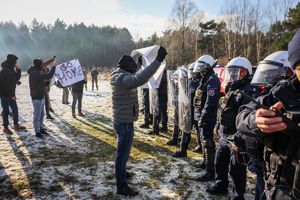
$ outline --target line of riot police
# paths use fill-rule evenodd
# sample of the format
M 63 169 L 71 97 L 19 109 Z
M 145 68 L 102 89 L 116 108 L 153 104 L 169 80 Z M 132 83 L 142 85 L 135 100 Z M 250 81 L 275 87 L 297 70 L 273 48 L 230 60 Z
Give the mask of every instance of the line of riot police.
M 253 74 L 253 67 L 248 58 L 238 57 L 231 59 L 224 68 L 223 79 L 227 84 L 224 97 L 220 92 L 220 82 L 213 69 L 217 62 L 211 55 L 204 55 L 188 66 L 179 67 L 176 71 L 168 72 L 168 95 L 164 96 L 169 99 L 170 110 L 173 120 L 173 128 L 172 137 L 166 145 L 177 145 L 180 138 L 180 149 L 171 156 L 177 158 L 186 157 L 188 148 L 191 138 L 191 133 L 195 131 L 198 145 L 194 151 L 203 154 L 203 161 L 196 166 L 205 170 L 200 176 L 192 179 L 202 182 L 213 181 L 215 182 L 205 190 L 212 195 L 224 195 L 228 193 L 229 179 L 227 174 L 230 174 L 233 184 L 231 195 L 231 199 L 243 199 L 246 191 L 247 168 L 256 175 L 255 199 L 300 199 L 300 135 L 299 130 L 300 114 L 300 47 L 300 35 L 298 31 L 289 45 L 289 51 L 279 51 L 268 56 L 258 64 L 255 74 Z M 152 134 L 158 134 L 158 128 L 159 118 L 153 117 L 155 125 Z M 156 112 L 150 113 L 160 117 L 162 112 L 159 108 Z M 166 130 L 166 120 L 163 120 L 163 129 Z M 215 143 L 214 132 L 217 136 L 219 142 Z M 155 95 L 160 99 L 163 95 Z M 255 103 L 254 97 L 260 103 Z M 288 123 L 283 119 L 290 119 Z M 166 119 L 163 114 L 162 118 Z

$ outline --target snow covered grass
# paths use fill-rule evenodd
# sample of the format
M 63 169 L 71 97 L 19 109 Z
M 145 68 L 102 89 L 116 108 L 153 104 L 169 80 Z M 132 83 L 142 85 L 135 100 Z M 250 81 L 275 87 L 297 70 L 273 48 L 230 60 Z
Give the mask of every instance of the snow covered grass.
M 114 171 L 115 147 L 116 139 L 110 119 L 111 108 L 109 85 L 107 81 L 100 81 L 100 88 L 98 92 L 84 91 L 83 106 L 86 118 L 72 119 L 70 105 L 61 105 L 62 90 L 53 87 L 50 94 L 52 107 L 55 111 L 54 120 L 44 120 L 50 134 L 43 140 L 35 138 L 32 123 L 32 108 L 28 86 L 28 77 L 24 76 L 22 80 L 22 85 L 17 87 L 18 103 L 21 121 L 28 127 L 28 132 L 14 133 L 11 137 L 0 132 L 0 199 L 103 199 L 127 199 L 116 194 Z M 184 159 L 175 159 L 170 156 L 178 148 L 165 145 L 172 133 L 163 134 L 159 136 L 150 136 L 146 134 L 150 130 L 143 130 L 137 127 L 141 122 L 136 123 L 135 137 L 130 159 L 128 169 L 136 174 L 133 179 L 129 181 L 130 185 L 139 190 L 140 195 L 132 199 L 225 199 L 229 197 L 213 197 L 205 193 L 206 186 L 212 183 L 201 183 L 193 181 L 192 178 L 202 173 L 193 166 L 201 159 L 201 155 L 188 151 L 189 157 Z M 195 145 L 195 137 L 194 135 L 190 146 L 191 150 Z M 247 195 L 247 199 L 253 199 L 252 194 Z M 249 184 L 249 187 L 253 193 L 253 184 Z M 253 183 L 253 175 L 250 179 Z

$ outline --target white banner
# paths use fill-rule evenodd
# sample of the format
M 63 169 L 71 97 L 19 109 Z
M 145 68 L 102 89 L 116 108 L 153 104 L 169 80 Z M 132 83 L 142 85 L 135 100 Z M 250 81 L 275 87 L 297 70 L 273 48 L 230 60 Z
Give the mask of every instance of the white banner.
M 149 65 L 154 61 L 157 55 L 158 51 L 160 47 L 159 45 L 153 45 L 155 46 L 145 47 L 147 48 L 137 49 L 132 51 L 131 56 L 133 57 L 136 55 L 142 55 L 143 65 L 140 70 L 142 70 Z M 159 88 L 160 83 L 162 78 L 162 76 L 165 66 L 166 68 L 166 63 L 164 60 L 161 64 L 161 65 L 154 75 L 150 78 L 149 82 L 142 86 L 140 87 L 145 88 Z
M 63 87 L 66 87 L 78 82 L 84 80 L 84 76 L 81 65 L 80 64 L 78 60 L 79 59 L 75 59 L 58 65 L 56 66 L 55 77 L 55 81 L 59 81 Z

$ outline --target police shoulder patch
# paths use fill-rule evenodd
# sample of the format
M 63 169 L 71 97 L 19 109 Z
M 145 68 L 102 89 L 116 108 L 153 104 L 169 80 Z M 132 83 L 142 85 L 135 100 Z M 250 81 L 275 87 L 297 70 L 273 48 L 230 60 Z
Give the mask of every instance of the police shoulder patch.
M 208 91 L 208 95 L 210 96 L 214 96 L 215 95 L 215 91 L 211 89 L 209 90 Z

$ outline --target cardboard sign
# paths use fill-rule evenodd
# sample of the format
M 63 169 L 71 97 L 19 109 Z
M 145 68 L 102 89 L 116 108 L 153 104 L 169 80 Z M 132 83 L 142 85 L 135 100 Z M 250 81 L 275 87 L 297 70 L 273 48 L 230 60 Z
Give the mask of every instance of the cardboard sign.
M 78 82 L 84 80 L 84 76 L 82 68 L 78 60 L 76 59 L 69 61 L 56 66 L 55 77 L 55 81 L 59 81 L 63 87 L 66 87 Z

